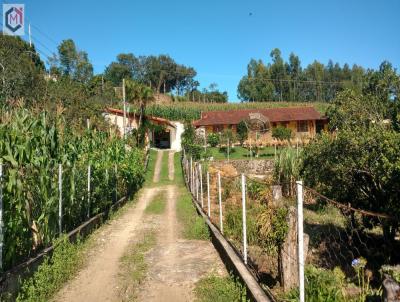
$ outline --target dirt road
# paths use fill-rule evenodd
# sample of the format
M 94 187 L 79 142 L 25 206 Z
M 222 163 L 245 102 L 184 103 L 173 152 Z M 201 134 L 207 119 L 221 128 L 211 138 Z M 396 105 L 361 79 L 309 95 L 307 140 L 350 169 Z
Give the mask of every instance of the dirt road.
M 123 214 L 101 228 L 94 236 L 95 243 L 93 250 L 89 251 L 89 257 L 87 265 L 57 294 L 54 301 L 97 301 L 121 301 L 120 270 L 120 260 L 129 246 L 133 243 L 144 228 L 152 221 L 144 213 L 145 208 L 154 196 L 160 191 L 165 191 L 166 208 L 164 214 L 156 219 L 157 223 L 151 226 L 157 232 L 157 243 L 147 254 L 145 258 L 148 268 L 145 280 L 136 291 L 137 301 L 164 301 L 168 302 L 193 301 L 194 297 L 192 292 L 195 282 L 205 275 L 213 271 L 221 275 L 226 274 L 225 269 L 217 253 L 209 241 L 191 240 L 185 240 L 181 238 L 181 227 L 177 219 L 176 210 L 176 202 L 180 188 L 174 184 L 152 188 L 144 188 L 140 193 L 137 203 L 129 206 Z M 159 151 L 156 162 L 153 181 L 157 183 L 159 179 L 162 158 L 168 159 L 169 175 L 170 180 L 174 178 L 174 157 L 172 152 L 166 156 Z

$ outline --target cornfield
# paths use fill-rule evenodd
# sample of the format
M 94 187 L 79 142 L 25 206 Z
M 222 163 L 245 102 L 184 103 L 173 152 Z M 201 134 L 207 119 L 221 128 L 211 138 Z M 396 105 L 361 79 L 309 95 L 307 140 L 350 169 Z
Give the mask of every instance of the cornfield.
M 62 213 L 62 232 L 68 232 L 92 216 L 105 210 L 120 197 L 138 189 L 143 182 L 144 168 L 142 151 L 135 148 L 125 148 L 123 142 L 112 134 L 93 130 L 77 131 L 65 125 L 61 115 L 54 116 L 44 113 L 35 116 L 27 110 L 17 109 L 10 111 L 1 111 L 0 132 L 0 154 L 3 166 L 2 186 L 4 231 L 3 236 L 3 270 L 8 269 L 42 248 L 48 246 L 60 235 L 59 220 L 59 199 L 58 174 L 59 164 L 62 164 L 62 194 L 63 198 Z M 90 182 L 92 186 L 89 193 L 87 188 L 89 164 L 91 168 Z
M 228 110 L 247 109 L 259 109 L 283 107 L 300 106 L 314 106 L 316 110 L 324 115 L 328 105 L 327 103 L 310 103 L 288 102 L 260 102 L 238 103 L 208 103 L 186 102 L 176 102 L 169 104 L 151 104 L 146 107 L 146 115 L 161 117 L 171 120 L 182 121 L 190 121 L 200 119 L 201 115 L 201 112 L 206 111 Z

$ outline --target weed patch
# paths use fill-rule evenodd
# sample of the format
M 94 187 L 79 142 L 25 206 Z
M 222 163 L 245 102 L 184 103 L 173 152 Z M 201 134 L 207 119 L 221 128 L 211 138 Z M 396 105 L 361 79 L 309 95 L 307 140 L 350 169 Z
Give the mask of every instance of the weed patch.
M 76 244 L 70 243 L 67 237 L 63 237 L 57 242 L 52 258 L 46 257 L 44 261 L 39 267 L 32 277 L 24 280 L 21 289 L 16 301 L 20 302 L 25 301 L 29 302 L 44 301 L 48 301 L 51 296 L 60 289 L 62 285 L 72 277 L 83 261 L 82 257 L 81 257 L 84 244 L 79 242 Z
M 149 214 L 154 214 L 159 215 L 163 213 L 165 209 L 166 205 L 166 201 L 164 197 L 165 196 L 165 192 L 160 192 L 155 196 L 147 206 L 145 210 L 146 213 Z
M 196 302 L 224 302 L 228 301 L 235 302 L 242 302 L 246 301 L 246 289 L 238 280 L 231 276 L 229 277 L 222 277 L 214 275 L 210 275 L 197 282 L 195 289 Z
M 185 188 L 181 191 L 177 205 L 177 215 L 179 219 L 183 226 L 183 236 L 185 239 L 202 240 L 208 240 L 210 236 L 208 228 L 202 217 L 198 216 L 195 208 L 191 200 L 191 196 Z
M 138 287 L 142 282 L 145 278 L 148 266 L 145 260 L 145 256 L 148 251 L 156 244 L 156 237 L 154 231 L 148 231 L 143 234 L 142 239 L 138 242 L 130 246 L 130 247 L 126 253 L 121 259 L 121 263 L 122 271 L 121 279 L 123 280 L 123 284 L 121 292 L 123 294 L 122 301 L 130 301 L 135 300 L 136 295 Z

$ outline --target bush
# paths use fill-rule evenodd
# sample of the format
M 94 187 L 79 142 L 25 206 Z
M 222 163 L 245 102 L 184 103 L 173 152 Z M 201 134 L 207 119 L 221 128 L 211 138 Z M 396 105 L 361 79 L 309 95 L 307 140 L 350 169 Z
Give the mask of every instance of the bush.
M 272 137 L 282 141 L 286 140 L 288 141 L 291 139 L 292 135 L 292 130 L 289 128 L 287 128 L 280 126 L 277 127 L 272 129 Z
M 237 134 L 240 144 L 243 145 L 244 141 L 247 139 L 248 135 L 248 129 L 246 124 L 245 121 L 240 121 L 240 122 L 237 126 Z
M 228 277 L 222 277 L 211 275 L 202 279 L 196 284 L 195 293 L 197 298 L 196 301 L 201 302 L 224 302 L 228 301 L 233 302 L 246 302 L 246 289 L 239 281 L 234 279 L 232 276 Z
M 215 133 L 210 133 L 207 137 L 207 141 L 210 146 L 212 147 L 216 147 L 218 145 L 219 141 L 219 135 Z
M 343 291 L 345 279 L 344 273 L 338 268 L 336 268 L 332 271 L 315 267 L 311 265 L 307 265 L 305 271 L 305 277 L 306 281 L 305 292 L 306 301 L 311 302 L 342 302 L 347 301 Z M 287 296 L 287 301 L 291 301 L 295 302 L 299 301 L 299 296 L 298 289 L 291 291 Z
M 81 244 L 71 244 L 66 236 L 65 236 L 56 243 L 56 247 L 51 258 L 46 257 L 43 263 L 39 267 L 33 276 L 23 282 L 20 292 L 17 298 L 17 302 L 24 301 L 32 302 L 41 301 L 48 301 L 51 296 L 68 280 L 69 280 L 74 273 L 81 262 L 80 253 Z

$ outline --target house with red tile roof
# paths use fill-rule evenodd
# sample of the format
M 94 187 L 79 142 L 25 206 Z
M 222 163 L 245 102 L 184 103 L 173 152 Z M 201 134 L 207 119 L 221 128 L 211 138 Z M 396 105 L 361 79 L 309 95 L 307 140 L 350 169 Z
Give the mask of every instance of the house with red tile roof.
M 272 129 L 281 126 L 292 130 L 292 137 L 301 139 L 313 137 L 315 134 L 327 129 L 327 118 L 322 116 L 315 108 L 311 107 L 290 107 L 259 109 L 251 109 L 220 111 L 214 111 L 202 112 L 200 119 L 193 122 L 194 127 L 198 129 L 204 129 L 205 134 L 214 133 L 220 133 L 228 129 L 232 130 L 234 134 L 237 130 L 237 126 L 241 121 L 245 121 L 252 133 L 267 139 L 272 139 Z

